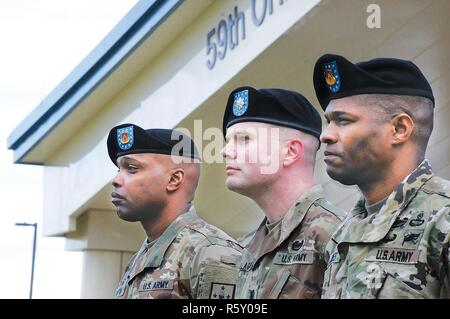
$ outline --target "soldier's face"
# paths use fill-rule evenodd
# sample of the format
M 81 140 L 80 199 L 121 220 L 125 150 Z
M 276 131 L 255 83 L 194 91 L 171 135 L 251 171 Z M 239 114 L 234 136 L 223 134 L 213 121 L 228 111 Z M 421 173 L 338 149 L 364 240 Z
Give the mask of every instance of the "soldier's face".
M 324 155 L 324 159 L 328 175 L 333 179 L 345 185 L 357 185 L 359 186 L 369 184 L 378 179 L 388 165 L 392 160 L 393 153 L 389 138 L 392 128 L 389 122 L 385 122 L 377 121 L 376 113 L 364 105 L 360 105 L 362 100 L 355 96 L 332 100 L 326 109 L 325 117 L 329 123 L 327 127 L 322 133 L 320 138 L 321 142 L 326 144 Z
M 267 190 L 276 178 L 279 170 L 281 161 L 279 137 L 279 128 L 264 123 L 252 122 L 241 122 L 233 125 L 227 129 L 225 146 L 220 153 L 225 157 L 227 178 L 226 179 L 226 186 L 231 190 L 246 196 L 253 197 L 254 195 Z
M 151 154 L 131 154 L 122 156 L 117 159 L 119 170 L 112 182 L 113 188 L 111 195 L 111 201 L 116 206 L 118 215 L 122 219 L 129 221 L 145 221 L 156 217 L 157 215 L 165 205 L 166 199 L 166 180 L 168 182 L 167 169 L 159 156 Z

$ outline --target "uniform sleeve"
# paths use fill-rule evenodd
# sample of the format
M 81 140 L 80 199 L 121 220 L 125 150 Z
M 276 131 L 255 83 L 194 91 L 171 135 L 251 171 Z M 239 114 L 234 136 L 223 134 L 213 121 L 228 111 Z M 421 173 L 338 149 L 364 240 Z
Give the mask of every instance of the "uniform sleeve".
M 326 214 L 325 212 L 319 215 L 321 216 L 315 220 L 314 225 L 317 234 L 317 238 L 316 247 L 320 254 L 326 264 L 330 256 L 330 250 L 328 244 L 333 234 L 341 222 L 341 220 L 335 215 L 327 212 Z
M 209 245 L 199 248 L 193 260 L 190 268 L 191 288 L 192 294 L 195 299 L 233 299 L 235 294 L 237 278 L 238 278 L 238 267 L 241 256 L 241 252 L 234 248 L 217 244 L 215 245 Z
M 119 282 L 118 286 L 115 291 L 115 298 L 123 298 L 127 296 L 124 294 L 127 289 L 128 285 L 128 276 L 131 270 L 131 268 L 134 263 L 134 262 L 138 255 L 138 253 L 135 253 L 131 258 L 127 265 L 120 281 Z
M 440 294 L 440 299 L 450 299 L 450 227 L 450 204 L 448 204 L 440 211 L 435 215 L 437 216 L 436 221 L 430 236 L 431 260 L 436 260 L 438 264 L 437 268 L 439 279 L 441 285 Z
M 440 267 L 439 272 L 440 276 L 440 280 L 442 284 L 440 294 L 440 299 L 450 299 L 450 232 L 448 232 L 444 240 L 442 252 L 440 260 Z M 447 215 L 448 222 L 450 225 L 450 211 Z

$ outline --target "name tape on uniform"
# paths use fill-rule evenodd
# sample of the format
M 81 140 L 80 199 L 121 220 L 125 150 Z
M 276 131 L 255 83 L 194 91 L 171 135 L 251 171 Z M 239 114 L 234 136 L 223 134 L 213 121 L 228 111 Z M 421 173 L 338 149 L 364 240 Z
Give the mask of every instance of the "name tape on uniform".
M 314 251 L 305 250 L 298 253 L 288 253 L 278 252 L 275 257 L 274 260 L 274 264 L 288 265 L 295 264 L 312 264 L 314 261 Z
M 408 264 L 412 264 L 417 262 L 419 258 L 420 250 L 415 250 L 398 248 L 394 248 L 376 247 L 375 250 L 375 254 L 369 255 L 371 256 L 366 257 L 365 261 L 377 261 L 399 263 Z
M 157 280 L 159 281 L 143 282 L 141 283 L 139 289 L 140 292 L 158 290 L 164 289 L 171 290 L 173 289 L 173 280 Z

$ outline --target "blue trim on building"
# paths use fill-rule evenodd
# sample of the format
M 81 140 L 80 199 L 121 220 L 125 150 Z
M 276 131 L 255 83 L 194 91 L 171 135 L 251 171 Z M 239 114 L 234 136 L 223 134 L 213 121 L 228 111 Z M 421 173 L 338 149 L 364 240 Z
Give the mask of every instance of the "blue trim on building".
M 130 11 L 96 47 L 50 94 L 44 99 L 10 135 L 7 140 L 7 148 L 14 150 L 14 163 L 24 163 L 20 160 L 29 152 L 66 117 L 111 73 L 150 35 L 162 24 L 165 20 L 185 0 L 143 0 L 136 4 Z M 28 163 L 32 164 L 43 164 L 41 163 Z

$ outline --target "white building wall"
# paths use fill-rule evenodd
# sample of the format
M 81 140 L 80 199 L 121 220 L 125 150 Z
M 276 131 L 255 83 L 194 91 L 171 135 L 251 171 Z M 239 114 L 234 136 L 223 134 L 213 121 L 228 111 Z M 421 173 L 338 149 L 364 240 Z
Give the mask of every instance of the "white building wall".
M 138 248 L 144 236 L 139 224 L 126 223 L 119 220 L 109 199 L 110 182 L 117 168 L 109 161 L 106 148 L 106 136 L 111 127 L 120 123 L 132 122 L 144 127 L 171 127 L 180 126 L 192 129 L 194 120 L 203 119 L 203 129 L 212 126 L 221 128 L 221 119 L 228 94 L 234 87 L 244 85 L 282 87 L 298 90 L 318 106 L 312 86 L 312 68 L 317 57 L 326 52 L 342 54 L 354 61 L 380 56 L 392 56 L 409 59 L 417 63 L 431 82 L 436 97 L 435 124 L 427 155 L 437 174 L 450 180 L 450 134 L 448 127 L 450 120 L 450 65 L 448 61 L 450 46 L 448 22 L 450 18 L 450 1 L 444 0 L 376 1 L 381 8 L 381 29 L 368 29 L 366 24 L 368 0 L 316 1 L 274 1 L 273 11 L 258 28 L 251 20 L 251 1 L 238 0 L 234 1 L 215 1 L 197 16 L 181 34 L 167 34 L 174 39 L 131 80 L 111 97 L 102 101 L 100 107 L 56 152 L 49 155 L 44 171 L 44 233 L 48 235 L 67 235 L 67 249 L 85 251 L 82 297 L 111 297 L 120 276 L 132 252 Z M 261 217 L 260 211 L 250 200 L 226 190 L 224 184 L 225 173 L 222 164 L 202 164 L 202 175 L 195 204 L 201 216 L 236 236 L 254 227 Z M 223 60 L 217 60 L 213 70 L 207 69 L 206 40 L 207 34 L 234 11 L 235 5 L 246 14 L 246 38 L 233 50 L 228 50 Z M 317 158 L 316 174 L 318 182 L 323 183 L 327 197 L 341 207 L 349 209 L 359 197 L 355 187 L 345 187 L 331 180 L 326 174 L 322 147 Z M 96 101 L 88 98 L 85 106 Z M 140 54 L 138 59 L 145 59 L 145 54 Z

